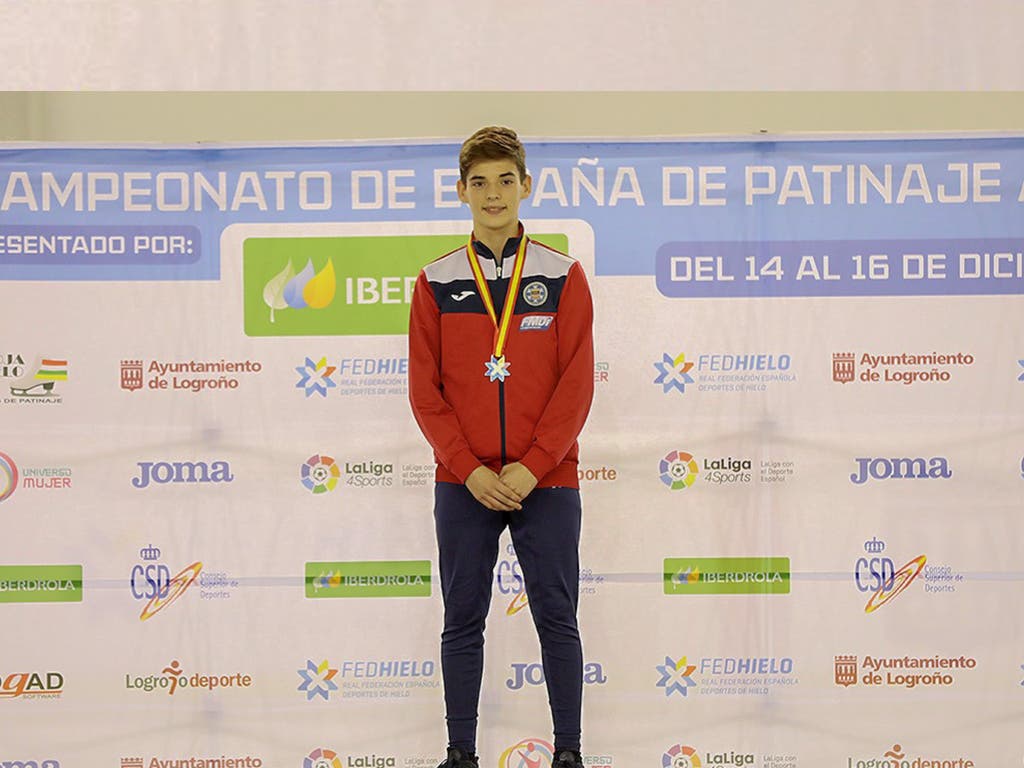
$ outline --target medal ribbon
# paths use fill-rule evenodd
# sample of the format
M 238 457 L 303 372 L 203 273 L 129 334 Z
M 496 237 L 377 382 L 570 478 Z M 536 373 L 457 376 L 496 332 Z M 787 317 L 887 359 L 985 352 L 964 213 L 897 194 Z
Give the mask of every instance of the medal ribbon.
M 503 351 L 517 298 L 525 261 L 527 238 L 524 234 L 519 245 L 499 325 L 489 287 L 475 252 L 471 234 L 467 248 L 467 254 L 477 287 L 485 307 L 495 329 L 494 349 L 493 356 L 499 361 L 503 355 Z

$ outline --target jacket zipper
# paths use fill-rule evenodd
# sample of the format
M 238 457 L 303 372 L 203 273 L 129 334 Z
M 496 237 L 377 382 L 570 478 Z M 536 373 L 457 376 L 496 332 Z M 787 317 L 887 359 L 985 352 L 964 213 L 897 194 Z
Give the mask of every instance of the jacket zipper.
M 503 380 L 498 382 L 498 397 L 501 453 L 501 466 L 504 467 L 507 462 L 506 437 L 505 391 L 505 383 Z M 496 260 L 496 275 L 499 280 L 502 279 L 502 271 L 503 257 Z M 502 305 L 502 311 L 504 308 L 504 303 L 509 300 L 506 289 L 506 295 Z

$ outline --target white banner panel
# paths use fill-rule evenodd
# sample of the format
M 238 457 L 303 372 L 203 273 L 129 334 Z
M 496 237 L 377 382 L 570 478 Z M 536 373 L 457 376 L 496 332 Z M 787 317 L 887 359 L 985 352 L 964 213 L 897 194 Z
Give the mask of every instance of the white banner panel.
M 998 768 L 1024 757 L 1021 593 L 1024 399 L 1024 137 L 915 139 L 534 142 L 527 148 L 534 191 L 521 210 L 527 231 L 581 260 L 595 298 L 595 405 L 581 440 L 583 513 L 581 611 L 585 654 L 584 752 L 598 768 L 753 766 L 760 768 Z M 408 411 L 406 336 L 410 282 L 423 264 L 461 244 L 470 225 L 454 194 L 456 144 L 381 143 L 322 146 L 163 148 L 0 147 L 0 613 L 8 630 L 0 667 L 0 764 L 54 768 L 435 767 L 444 743 L 430 451 Z M 551 744 L 543 672 L 515 551 L 505 539 L 495 572 L 478 745 L 486 766 L 549 768 Z

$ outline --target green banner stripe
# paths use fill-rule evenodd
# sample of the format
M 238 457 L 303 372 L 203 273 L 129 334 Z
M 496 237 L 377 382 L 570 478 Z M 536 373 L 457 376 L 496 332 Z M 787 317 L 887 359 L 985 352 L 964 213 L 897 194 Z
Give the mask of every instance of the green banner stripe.
M 305 595 L 309 598 L 366 597 L 429 597 L 431 593 L 430 560 L 411 561 L 307 562 L 305 568 Z

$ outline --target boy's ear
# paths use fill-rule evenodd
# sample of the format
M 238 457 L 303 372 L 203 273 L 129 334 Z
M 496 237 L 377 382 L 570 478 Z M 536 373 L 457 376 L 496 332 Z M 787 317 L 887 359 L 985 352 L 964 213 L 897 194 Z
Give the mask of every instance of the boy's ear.
M 529 196 L 532 190 L 532 177 L 528 174 L 524 177 L 522 185 L 523 191 L 520 199 L 524 199 Z
M 461 202 L 468 203 L 466 185 L 461 178 L 457 182 L 456 188 L 458 196 Z

